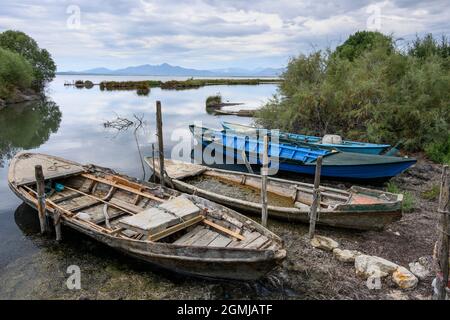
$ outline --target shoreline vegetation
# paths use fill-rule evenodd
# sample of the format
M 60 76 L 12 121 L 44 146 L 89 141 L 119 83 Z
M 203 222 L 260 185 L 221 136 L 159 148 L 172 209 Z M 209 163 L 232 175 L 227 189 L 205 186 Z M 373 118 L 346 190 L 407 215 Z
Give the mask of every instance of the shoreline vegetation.
M 393 37 L 378 32 L 360 31 L 352 35 L 341 45 L 334 50 L 318 50 L 307 55 L 303 54 L 291 59 L 286 70 L 281 76 L 284 81 L 280 84 L 278 93 L 256 113 L 256 123 L 267 129 L 277 129 L 288 132 L 320 136 L 327 134 L 338 134 L 350 140 L 364 141 L 378 143 L 400 144 L 402 150 L 411 153 L 424 151 L 428 158 L 437 163 L 450 163 L 450 41 L 446 38 L 436 39 L 430 34 L 420 37 L 404 46 L 400 46 Z
M 37 42 L 23 32 L 10 30 L 0 33 L 0 109 L 9 104 L 14 104 L 41 99 L 44 97 L 44 89 L 47 83 L 54 78 L 56 70 L 56 66 L 50 54 L 47 50 L 39 48 Z
M 277 84 L 281 82 L 281 79 L 260 79 L 262 78 L 249 79 L 197 79 L 192 78 L 185 80 L 177 80 L 163 81 L 155 80 L 133 81 L 103 81 L 97 84 L 93 84 L 89 81 L 78 80 L 73 83 L 65 83 L 65 86 L 74 86 L 78 88 L 91 88 L 95 85 L 98 85 L 102 91 L 125 90 L 135 90 L 139 93 L 144 94 L 148 94 L 152 88 L 160 87 L 163 90 L 179 90 L 194 89 L 206 86 L 219 85 L 249 85 L 272 84 Z M 86 86 L 87 81 L 93 85 L 90 87 Z

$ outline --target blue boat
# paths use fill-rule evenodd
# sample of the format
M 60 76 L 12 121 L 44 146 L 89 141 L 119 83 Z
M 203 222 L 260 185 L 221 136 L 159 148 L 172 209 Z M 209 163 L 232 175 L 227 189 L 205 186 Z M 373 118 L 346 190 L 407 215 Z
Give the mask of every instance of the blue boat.
M 341 151 L 304 146 L 295 146 L 288 144 L 269 142 L 268 156 L 278 161 L 278 170 L 310 175 L 315 175 L 316 160 L 319 156 L 323 156 L 321 175 L 325 177 L 350 180 L 385 180 L 394 177 L 416 163 L 415 159 L 411 158 L 341 152 Z M 219 130 L 197 127 L 191 124 L 190 129 L 196 139 L 204 146 L 212 146 L 214 150 L 243 163 L 247 161 L 251 164 L 261 165 L 263 146 L 263 141 L 228 130 Z
M 278 135 L 280 141 L 284 143 L 297 145 L 299 144 L 303 144 L 320 147 L 334 149 L 345 152 L 379 155 L 388 150 L 391 146 L 387 144 L 378 144 L 344 140 L 339 141 L 339 143 L 331 143 L 331 141 L 327 142 L 327 136 L 321 137 L 312 136 L 283 132 L 279 132 Z M 263 134 L 269 130 L 244 125 L 226 122 L 222 122 L 223 129 L 229 130 L 248 135 L 256 135 L 260 132 Z

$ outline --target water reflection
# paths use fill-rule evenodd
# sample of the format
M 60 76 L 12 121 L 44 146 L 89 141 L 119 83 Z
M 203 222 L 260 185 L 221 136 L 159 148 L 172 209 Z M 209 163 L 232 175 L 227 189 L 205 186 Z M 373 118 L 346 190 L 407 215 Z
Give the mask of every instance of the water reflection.
M 37 148 L 48 140 L 51 134 L 58 131 L 62 116 L 62 114 L 55 102 L 47 100 L 42 100 L 13 105 L 2 110 L 0 114 L 0 167 L 4 167 L 6 162 L 10 159 L 18 152 L 24 149 L 30 149 Z
M 14 212 L 14 219 L 16 224 L 22 232 L 26 236 L 37 234 L 40 232 L 40 225 L 38 217 L 36 210 L 29 206 L 25 203 L 20 204 Z

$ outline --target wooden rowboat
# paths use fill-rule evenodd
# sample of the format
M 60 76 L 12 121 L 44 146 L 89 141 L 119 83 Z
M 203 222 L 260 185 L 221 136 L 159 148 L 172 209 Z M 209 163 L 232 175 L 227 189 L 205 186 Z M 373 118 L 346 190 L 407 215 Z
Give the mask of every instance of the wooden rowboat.
M 270 142 L 268 148 L 269 157 L 278 163 L 278 170 L 308 175 L 314 175 L 318 156 L 323 156 L 321 176 L 338 179 L 366 181 L 371 180 L 387 180 L 401 173 L 416 163 L 416 159 L 404 157 L 399 157 L 346 152 L 321 148 L 317 146 L 298 145 Z M 229 130 L 218 130 L 190 125 L 190 129 L 195 139 L 205 147 L 208 147 L 224 157 L 233 158 L 237 161 L 244 161 L 243 155 L 244 153 L 249 163 L 260 165 L 262 157 L 263 141 L 255 137 Z
M 11 161 L 9 169 L 9 186 L 14 193 L 32 207 L 37 208 L 36 183 L 34 169 L 37 164 L 42 166 L 46 183 L 46 205 L 48 218 L 55 219 L 60 216 L 63 225 L 72 228 L 124 253 L 153 264 L 179 273 L 203 277 L 214 278 L 249 280 L 260 278 L 276 266 L 286 255 L 281 239 L 264 227 L 232 210 L 205 199 L 148 183 L 138 183 L 129 177 L 117 174 L 112 170 L 92 165 L 84 166 L 77 163 L 48 155 L 28 153 L 20 153 Z
M 217 169 L 179 161 L 165 159 L 165 170 L 168 176 L 167 183 L 180 191 L 200 196 L 243 212 L 257 214 L 261 213 L 260 195 L 261 177 L 254 174 Z M 354 186 L 348 190 L 325 187 L 320 187 L 321 195 L 320 217 L 317 224 L 335 227 L 363 230 L 380 230 L 393 221 L 400 220 L 402 215 L 401 210 L 403 195 Z M 269 217 L 305 223 L 309 222 L 308 214 L 312 203 L 313 185 L 305 183 L 269 177 L 267 184 L 269 206 L 268 207 Z M 159 163 L 157 159 L 145 158 L 147 164 L 152 168 L 154 162 L 156 168 L 155 173 L 159 174 Z M 226 194 L 225 190 L 230 190 L 230 195 Z
M 387 144 L 378 144 L 354 141 L 347 140 L 343 140 L 339 143 L 327 143 L 323 137 L 313 136 L 283 132 L 278 132 L 278 137 L 280 142 L 290 144 L 296 145 L 297 143 L 327 148 L 333 148 L 340 151 L 358 153 L 378 155 L 387 151 L 391 146 Z M 246 125 L 226 122 L 222 122 L 223 129 L 231 130 L 248 135 L 256 135 L 260 131 L 262 137 L 268 130 Z

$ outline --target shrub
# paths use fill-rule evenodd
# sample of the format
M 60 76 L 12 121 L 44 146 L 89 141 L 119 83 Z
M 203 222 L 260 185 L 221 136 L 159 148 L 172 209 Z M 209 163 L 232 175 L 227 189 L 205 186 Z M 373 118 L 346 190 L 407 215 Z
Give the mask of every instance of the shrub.
M 33 71 L 31 65 L 23 58 L 19 54 L 0 48 L 0 97 L 7 98 L 15 88 L 25 88 L 29 87 L 33 79 Z
M 220 105 L 222 102 L 222 98 L 220 94 L 218 94 L 216 95 L 207 97 L 206 102 L 206 107 L 210 107 Z
M 328 133 L 340 134 L 348 139 L 394 144 L 401 142 L 404 149 L 411 151 L 425 151 L 435 159 L 448 159 L 448 140 L 442 141 L 450 133 L 450 69 L 448 65 L 449 58 L 443 54 L 446 49 L 430 50 L 428 55 L 412 54 L 398 50 L 392 45 L 391 37 L 382 37 L 378 34 L 365 33 L 353 36 L 335 51 L 319 51 L 291 59 L 283 76 L 284 82 L 279 86 L 279 91 L 256 115 L 256 122 L 269 129 L 278 128 L 284 131 L 322 136 Z M 439 44 L 443 48 L 448 48 L 443 44 Z

